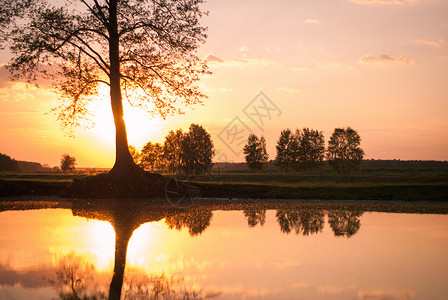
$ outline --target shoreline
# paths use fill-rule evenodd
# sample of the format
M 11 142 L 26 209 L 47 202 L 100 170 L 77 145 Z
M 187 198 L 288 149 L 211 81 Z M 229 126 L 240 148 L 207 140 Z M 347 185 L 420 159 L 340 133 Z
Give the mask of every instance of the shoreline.
M 86 209 L 94 209 L 101 207 L 136 208 L 140 210 L 149 210 L 157 208 L 173 209 L 183 211 L 199 209 L 212 210 L 238 210 L 255 209 L 276 210 L 307 209 L 314 210 L 318 209 L 327 210 L 338 210 L 372 212 L 397 213 L 430 214 L 448 214 L 448 202 L 434 201 L 400 201 L 392 200 L 388 201 L 378 200 L 346 200 L 336 199 L 332 200 L 312 199 L 250 199 L 236 198 L 232 199 L 224 198 L 200 198 L 193 202 L 193 205 L 188 207 L 176 207 L 164 199 L 157 199 L 157 201 L 145 199 L 81 199 L 61 198 L 57 196 L 21 196 L 19 197 L 10 197 L 2 198 L 0 202 L 0 212 L 12 210 L 55 209 L 71 209 L 75 206 L 80 206 Z

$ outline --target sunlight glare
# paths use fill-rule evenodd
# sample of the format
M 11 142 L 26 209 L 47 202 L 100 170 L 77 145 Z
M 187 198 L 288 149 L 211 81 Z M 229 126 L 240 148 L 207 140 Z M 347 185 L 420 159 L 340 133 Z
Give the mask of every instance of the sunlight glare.
M 89 220 L 90 230 L 89 229 L 90 237 L 90 242 L 92 249 L 92 253 L 96 259 L 95 265 L 97 270 L 103 271 L 112 267 L 113 265 L 115 249 L 115 232 L 111 224 L 105 221 Z
M 151 117 L 142 109 L 136 107 L 132 107 L 124 98 L 123 102 L 124 112 L 124 118 L 126 125 L 129 145 L 133 145 L 139 150 L 149 141 L 156 142 L 160 142 L 164 135 L 162 131 L 165 120 L 158 116 Z M 94 127 L 92 129 L 94 135 L 98 137 L 101 142 L 111 146 L 115 144 L 115 133 L 113 117 L 109 99 L 109 89 L 105 87 L 101 87 L 98 94 L 98 99 L 105 99 L 103 100 L 96 101 L 90 106 L 93 116 Z

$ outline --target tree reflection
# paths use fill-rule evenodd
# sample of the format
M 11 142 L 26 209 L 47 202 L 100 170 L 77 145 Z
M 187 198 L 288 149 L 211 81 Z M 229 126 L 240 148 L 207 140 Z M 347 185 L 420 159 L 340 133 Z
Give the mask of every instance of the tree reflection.
M 288 234 L 293 231 L 297 234 L 307 235 L 322 232 L 324 225 L 324 218 L 325 214 L 323 209 L 278 209 L 276 215 L 277 221 L 280 226 L 281 231 Z M 335 236 L 339 236 L 350 237 L 358 232 L 361 225 L 360 218 L 363 213 L 362 211 L 334 210 L 328 210 L 328 221 L 332 230 L 333 230 Z
M 94 279 L 95 268 L 93 264 L 85 260 L 82 256 L 78 256 L 72 253 L 60 258 L 59 265 L 56 271 L 56 279 L 48 281 L 55 286 L 60 300 L 98 300 L 107 299 L 107 295 L 105 289 L 96 285 Z M 127 280 L 123 283 L 123 299 L 203 299 L 202 291 L 186 287 L 183 278 L 177 278 L 173 276 L 169 278 L 163 274 L 159 276 L 155 275 L 146 276 L 142 276 L 138 279 L 134 278 Z
M 324 211 L 319 209 L 299 209 L 295 210 L 281 209 L 277 210 L 276 217 L 279 224 L 282 232 L 289 233 L 294 230 L 296 234 L 300 234 L 304 235 L 315 234 L 321 232 L 324 226 Z
M 124 276 L 128 243 L 135 229 L 145 223 L 159 221 L 163 219 L 169 228 L 179 230 L 187 228 L 191 236 L 200 235 L 210 225 L 213 214 L 213 206 L 203 206 L 183 210 L 177 209 L 169 205 L 113 202 L 89 203 L 83 203 L 78 201 L 72 203 L 72 211 L 74 215 L 106 221 L 112 225 L 116 233 L 114 269 L 109 289 L 109 299 L 121 299 L 123 286 L 125 299 L 151 299 L 164 298 L 175 299 L 179 298 L 188 299 L 195 299 L 201 296 L 197 291 L 189 291 L 175 292 L 173 287 L 178 283 L 163 276 L 155 277 L 149 277 L 145 279 L 124 284 Z M 287 233 L 294 232 L 305 236 L 322 232 L 324 225 L 325 210 L 320 208 L 305 208 L 296 206 L 291 209 L 282 208 L 276 211 L 276 218 L 282 232 Z M 102 299 L 103 294 L 89 294 L 85 292 L 85 285 L 89 280 L 90 267 L 86 265 L 82 269 L 78 263 L 66 263 L 58 273 L 59 285 L 63 287 L 60 299 Z M 330 210 L 328 214 L 329 223 L 335 235 L 349 237 L 356 233 L 360 227 L 360 217 L 363 213 L 358 211 Z M 247 206 L 243 213 L 247 220 L 249 228 L 259 225 L 264 226 L 266 219 L 266 210 Z M 83 272 L 84 276 L 76 275 Z
M 335 236 L 341 236 L 350 237 L 358 232 L 361 225 L 360 217 L 364 212 L 359 211 L 335 210 L 331 210 L 333 211 L 329 211 L 328 216 L 329 224 L 333 231 Z
M 191 209 L 191 210 L 180 212 L 172 215 L 165 218 L 165 223 L 168 225 L 169 229 L 175 229 L 180 231 L 184 227 L 188 228 L 190 236 L 200 235 L 210 224 L 213 214 L 211 210 L 203 209 Z
M 115 231 L 115 252 L 114 269 L 109 291 L 109 299 L 120 299 L 122 292 L 127 251 L 129 241 L 135 229 L 148 222 L 155 222 L 165 219 L 170 229 L 174 228 L 179 230 L 186 226 L 191 236 L 195 236 L 201 234 L 210 224 L 213 214 L 211 209 L 192 208 L 188 210 L 180 210 L 169 205 L 157 204 L 136 203 L 108 202 L 97 202 L 87 203 L 78 201 L 72 203 L 72 215 L 85 217 L 91 219 L 95 219 L 107 221 L 112 225 Z M 151 293 L 155 295 L 160 295 L 170 290 L 168 285 L 164 285 L 162 280 L 151 280 L 145 284 L 139 283 L 139 288 L 135 289 L 135 286 L 128 292 L 133 293 Z M 196 294 L 185 290 L 181 298 L 186 299 L 195 299 Z M 140 299 L 136 295 L 128 298 L 131 299 Z
M 244 216 L 247 218 L 248 224 L 250 228 L 254 227 L 259 224 L 262 226 L 265 224 L 266 218 L 266 209 L 260 209 L 253 208 L 249 209 L 245 209 L 243 212 Z
M 81 256 L 76 256 L 73 252 L 60 259 L 58 267 L 56 271 L 56 280 L 48 280 L 58 289 L 59 299 L 64 300 L 92 300 L 107 299 L 106 294 L 93 285 L 93 274 L 95 270 L 93 264 L 85 261 Z
M 163 274 L 160 276 L 146 276 L 139 280 L 132 279 L 125 288 L 124 299 L 202 299 L 203 297 L 201 291 L 197 291 L 193 289 L 187 289 L 183 284 L 183 278 L 168 277 Z

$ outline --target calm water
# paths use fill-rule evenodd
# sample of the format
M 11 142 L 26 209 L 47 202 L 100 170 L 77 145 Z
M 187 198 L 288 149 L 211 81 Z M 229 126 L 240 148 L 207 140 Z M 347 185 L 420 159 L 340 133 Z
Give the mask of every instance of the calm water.
M 158 295 L 160 299 L 256 299 L 359 299 L 363 300 L 448 299 L 448 215 L 367 212 L 312 208 L 295 205 L 285 205 L 278 209 L 266 209 L 246 205 L 245 210 L 216 210 L 209 208 L 176 211 L 172 209 L 137 207 L 129 209 L 105 207 L 61 209 L 44 209 L 0 212 L 0 299 L 75 299 L 69 296 L 107 298 L 110 292 L 121 292 L 121 299 L 147 299 Z

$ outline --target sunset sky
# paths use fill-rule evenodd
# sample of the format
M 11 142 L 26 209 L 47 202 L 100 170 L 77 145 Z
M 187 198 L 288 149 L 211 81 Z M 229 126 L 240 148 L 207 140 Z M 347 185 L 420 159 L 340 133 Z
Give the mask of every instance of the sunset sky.
M 213 74 L 202 79 L 199 85 L 209 98 L 204 101 L 204 105 L 185 109 L 185 115 L 166 118 L 150 118 L 142 112 L 128 112 L 128 127 L 129 143 L 140 149 L 147 141 L 162 142 L 169 130 L 181 128 L 187 130 L 190 123 L 202 124 L 211 134 L 217 151 L 216 161 L 243 161 L 241 139 L 232 139 L 232 129 L 247 138 L 249 131 L 266 137 L 270 158 L 275 158 L 275 145 L 281 130 L 307 127 L 322 130 L 327 141 L 335 127 L 350 126 L 359 132 L 366 158 L 391 159 L 448 160 L 448 0 L 314 0 L 310 1 L 262 0 L 210 0 L 203 7 L 210 12 L 201 22 L 208 27 L 208 41 L 199 49 L 198 56 L 208 59 Z M 113 123 L 106 90 L 99 98 L 104 100 L 92 104 L 92 109 L 96 114 L 96 127 L 90 129 L 80 128 L 75 131 L 75 138 L 66 137 L 50 110 L 58 104 L 58 97 L 45 87 L 27 87 L 23 82 L 11 82 L 4 67 L 10 57 L 8 51 L 2 50 L 0 57 L 0 151 L 18 160 L 35 161 L 52 166 L 58 165 L 62 153 L 68 153 L 76 157 L 79 167 L 112 167 L 115 155 Z M 254 109 L 258 109 L 259 115 L 253 115 Z

